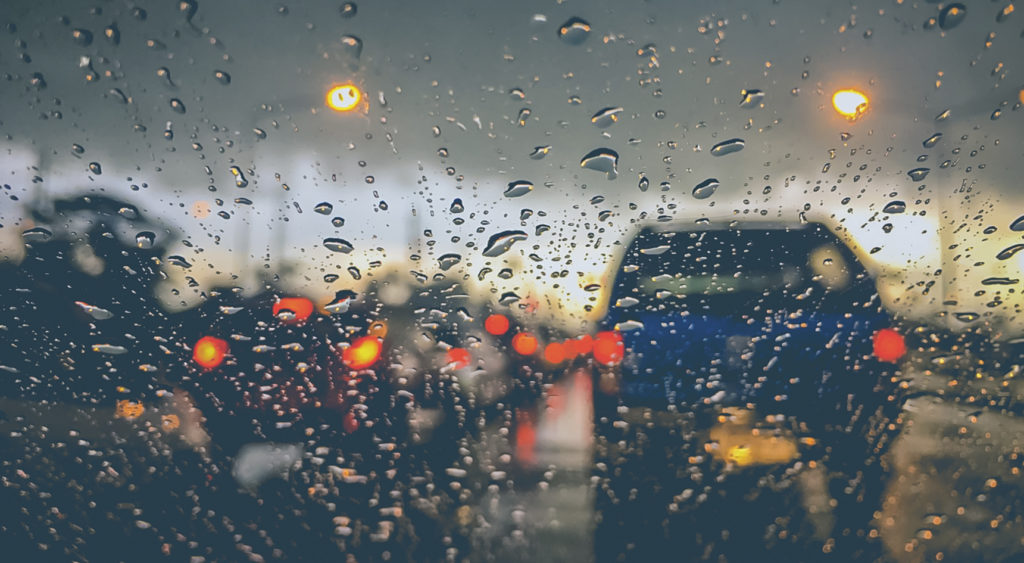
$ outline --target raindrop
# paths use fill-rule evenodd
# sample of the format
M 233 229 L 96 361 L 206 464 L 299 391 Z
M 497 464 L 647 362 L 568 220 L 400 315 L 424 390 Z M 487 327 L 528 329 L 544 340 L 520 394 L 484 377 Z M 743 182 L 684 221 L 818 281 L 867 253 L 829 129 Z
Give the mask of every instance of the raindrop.
M 530 158 L 534 160 L 541 160 L 549 153 L 551 149 L 550 144 L 545 146 L 536 146 L 533 150 L 529 155 Z
M 331 302 L 324 306 L 324 309 L 333 314 L 336 313 L 343 313 L 347 311 L 351 303 L 356 297 L 356 293 L 350 290 L 339 290 L 335 295 Z
M 524 127 L 527 123 L 531 114 L 532 114 L 532 110 L 528 108 L 522 108 L 519 112 L 517 118 L 517 122 L 519 127 Z
M 137 209 L 133 206 L 124 206 L 118 209 L 118 214 L 123 217 L 130 220 L 134 220 L 138 218 L 139 214 Z
M 127 349 L 123 346 L 108 344 L 95 344 L 90 348 L 95 352 L 112 355 L 119 355 L 127 353 Z
M 959 312 L 954 314 L 957 320 L 967 323 L 973 322 L 979 319 L 980 317 L 977 313 L 969 312 Z
M 1006 277 L 990 277 L 982 280 L 981 285 L 1014 285 L 1019 283 L 1019 279 Z
M 325 274 L 323 277 L 324 282 L 327 283 L 333 283 L 333 282 L 338 280 L 339 276 L 336 274 Z
M 464 210 L 464 206 L 461 198 L 455 198 L 451 204 L 450 209 L 450 213 L 462 213 Z
M 591 151 L 584 156 L 579 163 L 581 167 L 597 171 L 606 173 L 606 178 L 613 181 L 617 176 L 618 153 L 608 148 L 599 148 Z
M 693 189 L 692 194 L 695 199 L 707 199 L 713 195 L 720 185 L 718 180 L 714 178 L 709 178 L 698 184 Z
M 336 216 L 331 219 L 331 222 L 334 227 L 338 227 L 339 228 L 344 226 L 345 222 L 344 218 L 340 217 L 341 216 Z
M 1020 251 L 1024 249 L 1024 243 L 1019 243 L 1010 246 L 1004 249 L 997 254 L 997 259 L 1001 260 L 1005 260 L 1010 258 Z
M 741 96 L 740 107 L 746 109 L 756 108 L 763 102 L 765 95 L 763 91 L 756 89 L 745 90 L 745 89 L 741 91 Z
M 236 187 L 240 188 L 244 188 L 248 186 L 248 181 L 245 176 L 242 170 L 237 166 L 231 166 L 229 169 L 235 179 L 235 183 Z
M 89 170 L 94 174 L 98 175 L 102 175 L 102 168 L 99 162 L 90 162 L 88 165 Z
M 185 114 L 186 110 L 185 106 L 181 100 L 177 98 L 172 98 L 169 103 L 173 111 L 180 114 Z
M 924 180 L 930 171 L 930 168 L 918 168 L 911 170 L 907 173 L 910 178 L 915 181 L 920 181 Z
M 84 47 L 88 46 L 92 43 L 93 39 L 93 35 L 90 31 L 83 29 L 74 29 L 72 32 L 72 37 L 75 43 L 79 46 Z
M 1011 223 L 1009 227 L 1011 231 L 1019 232 L 1024 230 L 1024 214 L 1016 219 Z
M 510 291 L 502 294 L 499 299 L 499 303 L 503 305 L 510 305 L 520 300 L 520 297 L 515 293 Z
M 357 60 L 360 58 L 363 48 L 363 43 L 361 39 L 355 36 L 349 35 L 343 35 L 340 40 L 345 54 L 353 59 Z
M 966 17 L 966 6 L 960 3 L 952 3 L 947 6 L 940 12 L 938 20 L 939 27 L 944 30 L 948 30 L 953 28 L 962 23 Z
M 33 227 L 22 232 L 22 236 L 25 241 L 30 243 L 35 242 L 45 242 L 52 238 L 53 232 L 43 227 Z
M 192 265 L 183 257 L 179 255 L 172 255 L 167 257 L 167 260 L 170 264 L 181 267 L 186 269 L 191 268 Z
M 356 15 L 358 10 L 357 5 L 353 2 L 345 2 L 340 8 L 340 13 L 341 17 L 346 18 L 351 18 Z
M 221 84 L 226 85 L 230 84 L 231 80 L 231 76 L 227 72 L 220 70 L 215 70 L 213 74 L 214 78 Z
M 744 147 L 745 143 L 742 139 L 734 138 L 716 144 L 711 148 L 710 153 L 714 156 L 722 156 L 741 151 Z
M 340 238 L 325 238 L 323 241 L 323 245 L 331 251 L 345 253 L 350 253 L 354 248 L 350 242 Z
M 443 255 L 439 257 L 439 265 L 442 270 L 446 271 L 461 261 L 461 255 L 454 253 L 449 253 Z
M 144 231 L 137 233 L 136 238 L 137 247 L 141 249 L 151 249 L 154 245 L 156 236 L 155 233 L 148 231 Z
M 935 120 L 936 122 L 940 122 L 944 121 L 949 118 L 951 114 L 951 110 L 947 109 L 946 109 L 936 116 Z
M 999 11 L 996 16 L 996 22 L 1001 23 L 1007 20 L 1014 10 L 1014 5 L 1011 1 Z
M 119 29 L 116 24 L 111 24 L 104 29 L 104 35 L 111 44 L 115 45 L 119 45 L 120 41 L 120 33 Z
M 568 20 L 559 28 L 558 33 L 559 38 L 571 45 L 581 45 L 587 38 L 591 31 L 591 27 L 589 23 L 577 17 L 573 17 Z
M 351 277 L 355 280 L 361 280 L 361 273 L 358 267 L 354 266 L 348 266 L 347 271 Z
M 320 202 L 312 209 L 317 213 L 324 215 L 330 214 L 333 210 L 333 205 L 328 202 Z
M 111 311 L 91 305 L 81 301 L 77 301 L 74 303 L 95 320 L 106 320 L 114 317 L 113 313 Z
M 905 212 L 906 208 L 906 202 L 899 200 L 893 200 L 887 204 L 883 209 L 883 212 L 889 214 L 899 214 Z
M 924 148 L 931 148 L 935 146 L 941 139 L 943 135 L 942 133 L 936 133 L 930 137 L 923 142 Z
M 617 122 L 619 118 L 619 114 L 623 111 L 623 107 L 606 107 L 594 114 L 591 118 L 591 122 L 599 128 L 606 128 Z
M 482 252 L 485 257 L 497 257 L 511 249 L 514 243 L 518 241 L 527 239 L 527 234 L 519 230 L 511 230 L 507 231 L 503 231 L 491 236 Z
M 509 183 L 507 188 L 503 194 L 506 197 L 519 197 L 531 192 L 534 188 L 534 183 L 524 180 L 518 180 Z
M 650 180 L 645 175 L 641 174 L 638 183 L 638 187 L 642 192 L 646 192 L 648 189 L 650 184 Z
M 990 120 L 994 121 L 999 119 L 1000 118 L 1002 114 L 1002 110 L 998 108 L 994 110 L 990 116 Z

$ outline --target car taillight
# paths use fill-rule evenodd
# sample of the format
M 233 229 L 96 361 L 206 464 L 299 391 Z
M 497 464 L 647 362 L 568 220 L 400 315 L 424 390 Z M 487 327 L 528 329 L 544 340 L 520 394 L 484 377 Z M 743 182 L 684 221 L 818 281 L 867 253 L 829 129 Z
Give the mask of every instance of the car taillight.
M 283 321 L 297 323 L 305 320 L 311 315 L 314 309 L 313 303 L 308 298 L 294 297 L 286 297 L 278 300 L 273 306 L 272 312 L 275 317 L 279 317 L 282 311 L 290 311 L 294 316 L 290 318 L 284 318 Z
M 461 369 L 468 366 L 471 360 L 470 352 L 464 348 L 455 347 L 448 350 L 446 355 L 447 361 L 446 363 L 450 365 L 453 364 L 455 369 Z
M 894 329 L 888 328 L 877 331 L 873 336 L 873 354 L 881 361 L 894 363 L 904 356 L 907 350 L 904 337 Z
M 623 359 L 624 353 L 624 345 L 622 337 L 618 332 L 612 331 L 604 331 L 597 334 L 594 340 L 593 347 L 593 355 L 595 360 L 601 364 L 610 365 L 618 364 Z
M 373 365 L 380 359 L 382 348 L 382 343 L 376 336 L 364 336 L 354 341 L 350 347 L 343 349 L 342 356 L 343 362 L 351 369 L 358 370 L 365 369 Z
M 203 368 L 210 369 L 217 367 L 222 363 L 229 350 L 227 342 L 221 339 L 210 336 L 205 336 L 198 340 L 193 349 L 193 360 Z
M 498 336 L 505 334 L 509 329 L 510 324 L 508 318 L 500 314 L 491 314 L 485 321 L 485 328 L 487 332 L 493 335 Z
M 518 353 L 522 355 L 530 355 L 536 352 L 538 345 L 538 341 L 536 337 L 530 333 L 526 332 L 516 334 L 512 341 L 512 348 Z

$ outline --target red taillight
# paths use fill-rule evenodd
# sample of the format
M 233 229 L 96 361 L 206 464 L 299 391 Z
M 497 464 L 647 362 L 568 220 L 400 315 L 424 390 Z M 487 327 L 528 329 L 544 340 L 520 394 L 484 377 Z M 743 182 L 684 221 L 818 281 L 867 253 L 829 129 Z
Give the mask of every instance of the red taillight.
M 498 336 L 505 334 L 509 329 L 510 324 L 508 318 L 503 315 L 497 314 L 492 314 L 485 321 L 485 328 L 487 332 L 493 335 Z
M 349 368 L 357 370 L 365 369 L 373 365 L 380 359 L 382 348 L 381 340 L 374 336 L 364 336 L 353 342 L 352 345 L 342 351 L 342 360 Z
M 468 366 L 471 360 L 470 352 L 464 348 L 450 348 L 447 353 L 447 364 L 454 364 L 454 369 L 461 369 Z
M 565 345 L 555 342 L 551 342 L 545 348 L 544 353 L 544 357 L 546 361 L 552 364 L 558 364 L 563 362 L 566 358 Z
M 873 353 L 880 361 L 889 362 L 895 362 L 904 356 L 907 350 L 904 337 L 894 329 L 888 328 L 877 331 L 873 336 Z
M 610 365 L 617 364 L 622 361 L 624 354 L 624 345 L 622 337 L 618 332 L 612 331 L 605 331 L 597 334 L 593 344 L 593 355 L 595 360 L 601 364 Z
M 525 332 L 516 334 L 512 341 L 512 348 L 518 353 L 522 355 L 530 355 L 536 352 L 538 345 L 538 341 L 536 337 L 530 333 Z
M 283 311 L 290 311 L 295 317 L 284 319 L 286 322 L 301 322 L 308 318 L 312 313 L 314 309 L 313 303 L 309 299 L 298 297 L 287 297 L 281 299 L 274 303 L 272 311 L 275 318 Z
M 221 339 L 210 336 L 205 336 L 198 340 L 193 349 L 193 360 L 203 368 L 210 369 L 217 367 L 222 363 L 229 350 L 228 343 Z

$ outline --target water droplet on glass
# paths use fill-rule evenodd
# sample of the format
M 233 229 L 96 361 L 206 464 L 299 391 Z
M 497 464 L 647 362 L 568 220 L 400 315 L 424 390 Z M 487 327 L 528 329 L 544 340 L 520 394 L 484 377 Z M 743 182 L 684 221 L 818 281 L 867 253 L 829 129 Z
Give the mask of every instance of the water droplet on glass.
M 496 257 L 501 255 L 510 250 L 514 243 L 518 241 L 527 239 L 528 235 L 524 232 L 519 230 L 511 230 L 507 231 L 503 231 L 491 236 L 482 252 L 485 257 Z
M 167 260 L 170 264 L 181 267 L 186 269 L 191 268 L 192 265 L 183 257 L 179 255 L 172 255 L 167 257 Z
M 339 228 L 344 226 L 345 222 L 344 218 L 340 217 L 341 216 L 336 216 L 331 219 L 331 222 L 334 227 L 339 227 Z
M 231 173 L 234 177 L 236 187 L 240 188 L 244 188 L 248 186 L 248 181 L 245 176 L 242 170 L 237 166 L 231 166 L 229 169 Z
M 1020 280 L 1015 278 L 1003 277 L 990 277 L 982 280 L 981 285 L 1013 285 L 1018 284 Z
M 741 91 L 741 96 L 740 107 L 746 109 L 756 108 L 763 102 L 765 95 L 763 91 L 756 89 L 745 90 L 747 89 Z
M 35 242 L 45 242 L 51 239 L 53 235 L 53 232 L 43 227 L 33 227 L 22 232 L 22 236 L 25 241 L 30 243 Z
M 176 98 L 172 98 L 169 103 L 173 111 L 180 114 L 185 114 L 186 110 L 185 106 L 182 101 Z
M 226 85 L 230 84 L 231 80 L 231 76 L 227 72 L 220 70 L 215 70 L 213 74 L 214 78 L 221 84 Z
M 358 60 L 360 58 L 363 48 L 363 41 L 358 37 L 351 35 L 343 35 L 340 39 L 345 54 L 354 60 Z
M 890 202 L 883 208 L 883 212 L 889 214 L 899 214 L 905 212 L 906 208 L 906 202 L 899 200 L 895 200 Z
M 1024 214 L 1016 219 L 1011 223 L 1009 227 L 1011 231 L 1019 232 L 1024 231 Z
M 124 206 L 118 209 L 118 214 L 123 217 L 130 220 L 134 220 L 138 218 L 139 214 L 137 209 L 133 206 Z
M 333 282 L 338 280 L 339 276 L 336 274 L 325 274 L 323 277 L 324 282 L 327 283 L 333 283 Z
M 323 241 L 323 245 L 331 251 L 349 254 L 354 248 L 350 242 L 340 238 L 325 238 Z
M 527 123 L 531 114 L 532 114 L 532 110 L 528 108 L 522 108 L 519 112 L 517 118 L 517 122 L 519 127 L 524 127 Z
M 980 317 L 977 313 L 969 312 L 958 312 L 953 315 L 957 318 L 956 319 L 962 322 L 968 323 L 973 322 L 979 319 Z
M 722 156 L 741 151 L 744 147 L 745 143 L 742 139 L 734 138 L 716 144 L 711 148 L 710 153 L 714 156 Z
M 587 38 L 591 31 L 591 27 L 589 23 L 577 17 L 573 17 L 568 20 L 559 28 L 558 33 L 559 38 L 571 45 L 581 45 Z
M 534 183 L 524 180 L 518 180 L 509 183 L 507 188 L 503 194 L 506 197 L 519 197 L 531 192 L 534 188 Z
M 579 163 L 581 167 L 597 171 L 606 173 L 606 178 L 613 181 L 617 176 L 618 153 L 608 148 L 599 148 L 591 151 L 584 156 Z
M 449 253 L 443 255 L 439 257 L 439 265 L 442 270 L 446 271 L 461 261 L 461 255 L 454 253 Z
M 718 180 L 714 178 L 709 178 L 698 184 L 693 189 L 692 194 L 695 199 L 707 199 L 713 195 L 720 185 Z
M 91 348 L 93 352 L 95 352 L 112 355 L 119 355 L 127 353 L 127 349 L 123 346 L 108 344 L 94 344 Z
M 942 133 L 936 133 L 930 137 L 923 142 L 924 148 L 931 148 L 935 146 L 941 139 L 943 135 Z
M 141 249 L 151 249 L 154 245 L 156 236 L 155 233 L 148 231 L 143 231 L 136 234 L 137 247 Z
M 940 12 L 938 20 L 939 27 L 944 30 L 948 30 L 953 28 L 963 22 L 966 17 L 966 7 L 960 3 L 953 3 L 948 5 Z
M 89 170 L 94 174 L 98 175 L 102 175 L 102 168 L 99 162 L 90 162 L 88 165 Z
M 340 13 L 341 17 L 346 18 L 350 18 L 354 17 L 357 13 L 358 9 L 356 4 L 352 2 L 345 2 L 340 8 Z
M 450 209 L 450 213 L 462 213 L 464 210 L 464 206 L 461 198 L 455 198 L 451 204 Z
M 324 306 L 325 310 L 333 314 L 346 312 L 352 302 L 357 297 L 356 293 L 350 290 L 339 290 L 335 295 L 331 302 Z
M 994 121 L 999 119 L 1000 118 L 1002 114 L 1002 110 L 998 108 L 994 110 L 990 116 L 990 120 Z
M 921 181 L 925 179 L 930 171 L 930 168 L 916 168 L 911 170 L 907 173 L 910 178 L 915 181 Z
M 106 320 L 114 317 L 113 313 L 111 311 L 91 305 L 81 301 L 77 301 L 74 303 L 95 320 Z
M 1000 260 L 1006 260 L 1010 258 L 1023 249 L 1024 249 L 1024 243 L 1019 243 L 1010 246 L 1002 250 L 997 254 L 996 258 Z
M 72 38 L 77 45 L 83 47 L 89 46 L 93 40 L 93 36 L 92 32 L 84 29 L 74 29 L 72 32 Z
M 650 184 L 650 180 L 645 175 L 641 174 L 638 183 L 638 187 L 642 192 L 646 192 L 648 189 Z
M 949 118 L 951 114 L 951 110 L 947 109 L 946 109 L 936 116 L 935 121 L 938 122 L 944 121 Z
M 536 146 L 533 150 L 529 155 L 530 158 L 534 160 L 538 160 L 542 159 L 550 152 L 552 147 L 549 145 L 544 146 Z
M 119 45 L 120 41 L 120 32 L 118 26 L 115 24 L 111 24 L 104 29 L 104 35 L 111 44 L 115 45 Z
M 591 122 L 599 128 L 606 128 L 617 122 L 619 118 L 619 114 L 623 111 L 623 107 L 606 107 L 594 114 L 591 118 Z
M 312 209 L 317 213 L 324 215 L 330 214 L 333 210 L 333 205 L 328 202 L 320 202 Z

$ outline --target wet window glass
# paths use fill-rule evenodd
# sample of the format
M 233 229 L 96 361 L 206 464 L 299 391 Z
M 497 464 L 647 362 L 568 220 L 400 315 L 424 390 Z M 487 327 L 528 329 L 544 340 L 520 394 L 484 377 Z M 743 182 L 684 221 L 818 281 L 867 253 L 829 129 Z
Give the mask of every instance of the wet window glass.
M 1024 244 L 1022 22 L 1013 2 L 894 1 L 793 3 L 639 2 L 171 1 L 6 0 L 0 10 L 0 547 L 15 561 L 819 561 L 1015 561 L 1023 551 L 1020 504 Z

